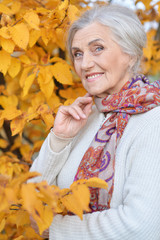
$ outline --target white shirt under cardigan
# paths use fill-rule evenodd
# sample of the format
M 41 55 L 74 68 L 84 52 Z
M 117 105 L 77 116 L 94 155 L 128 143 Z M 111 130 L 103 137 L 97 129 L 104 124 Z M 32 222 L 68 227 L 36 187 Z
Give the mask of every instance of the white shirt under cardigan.
M 102 212 L 98 212 L 84 215 L 82 222 L 78 216 L 66 216 L 56 215 L 53 220 L 50 230 L 50 240 L 160 240 L 160 107 L 157 107 L 144 114 L 138 114 L 130 118 L 116 151 L 114 189 L 111 202 L 111 208 Z M 102 124 L 105 118 L 103 113 L 99 113 L 95 106 L 91 115 L 88 120 L 86 125 L 83 129 L 74 139 L 66 140 L 56 138 L 52 133 L 49 134 L 42 147 L 38 157 L 34 162 L 30 171 L 37 171 L 42 173 L 42 177 L 38 177 L 35 181 L 47 180 L 49 184 L 56 184 L 61 188 L 68 188 L 73 181 L 82 157 L 89 146 L 95 134 Z

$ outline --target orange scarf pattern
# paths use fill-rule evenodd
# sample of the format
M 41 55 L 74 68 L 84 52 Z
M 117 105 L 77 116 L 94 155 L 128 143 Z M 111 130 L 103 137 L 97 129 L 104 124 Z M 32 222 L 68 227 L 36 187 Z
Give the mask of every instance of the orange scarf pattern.
M 114 187 L 115 158 L 116 150 L 118 144 L 122 136 L 126 126 L 131 116 L 132 115 L 146 112 L 152 109 L 160 104 L 160 82 L 158 81 L 150 83 L 146 77 L 142 75 L 139 75 L 134 78 L 130 79 L 118 93 L 112 95 L 108 95 L 104 98 L 95 98 L 95 103 L 99 111 L 106 114 L 111 112 L 111 115 L 103 124 L 96 134 L 90 145 L 88 149 L 85 153 L 81 161 L 77 172 L 74 180 L 83 179 L 88 179 L 92 177 L 98 177 L 104 180 L 108 183 L 108 190 L 94 188 L 90 188 L 91 198 L 90 203 L 90 207 L 92 212 L 97 211 L 101 211 L 110 208 L 110 203 Z

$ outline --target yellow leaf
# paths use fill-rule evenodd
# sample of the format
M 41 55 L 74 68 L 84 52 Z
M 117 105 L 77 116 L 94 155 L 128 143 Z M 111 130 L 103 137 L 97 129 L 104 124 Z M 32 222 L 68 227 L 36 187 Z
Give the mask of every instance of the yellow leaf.
M 36 109 L 37 107 L 43 103 L 44 103 L 45 99 L 45 98 L 42 92 L 37 92 L 39 93 L 36 93 L 33 97 L 31 101 L 32 106 Z
M 59 63 L 54 64 L 51 68 L 52 73 L 54 77 L 55 77 L 57 81 L 63 84 L 67 84 L 71 85 L 73 84 L 71 71 L 70 70 L 69 65 L 61 63 L 62 62 L 57 62 Z
M 22 210 L 18 210 L 20 211 L 17 211 L 16 218 L 16 223 L 17 227 L 22 226 L 23 227 L 25 225 L 30 223 L 29 215 L 26 211 Z
M 49 112 L 46 111 L 45 113 L 41 115 L 41 116 L 44 121 L 46 125 L 46 131 L 48 131 L 52 126 L 53 128 L 54 118 L 52 113 L 48 111 Z
M 20 58 L 21 62 L 29 65 L 30 63 L 31 65 L 31 61 L 30 58 L 26 55 L 22 55 L 18 58 Z
M 15 203 L 17 200 L 16 194 L 13 188 L 7 188 L 9 187 L 5 188 L 4 193 L 5 191 L 5 196 L 7 200 L 8 203 L 11 204 Z
M 43 104 L 38 108 L 37 113 L 38 113 L 40 114 L 42 119 L 45 123 L 47 128 L 47 130 L 51 128 L 53 126 L 54 120 L 53 114 L 51 110 L 50 110 L 46 104 Z
M 12 2 L 11 8 L 12 14 L 15 14 L 19 12 L 21 7 L 21 3 L 17 1 L 13 1 L 15 2 Z
M 33 68 L 34 67 L 31 66 L 24 68 L 20 77 L 19 83 L 22 88 L 24 87 L 25 81 L 27 77 Z
M 86 181 L 86 185 L 89 187 L 101 188 L 106 189 L 108 188 L 108 184 L 103 180 L 99 178 L 91 178 L 87 180 Z
M 39 73 L 39 75 L 41 75 L 43 79 L 43 84 L 45 84 L 49 83 L 52 79 L 53 75 L 52 71 L 52 67 L 50 66 L 43 66 L 45 67 L 41 67 Z
M 17 117 L 12 120 L 10 126 L 12 134 L 12 136 L 17 135 L 15 134 L 21 133 L 21 132 L 23 129 L 26 123 L 26 119 L 25 115 L 21 114 L 23 115 Z
M 44 218 L 43 216 L 45 224 L 45 229 L 49 228 L 53 220 L 53 211 L 50 207 L 46 205 L 44 208 L 44 216 L 43 214 Z
M 21 194 L 23 202 L 23 208 L 28 211 L 31 216 L 35 219 L 41 231 L 45 230 L 44 226 L 43 225 L 43 213 L 44 207 L 42 201 L 38 199 L 38 194 L 33 183 L 29 183 L 27 184 L 23 184 L 21 190 Z
M 57 41 L 56 42 L 59 47 L 64 51 L 65 49 L 65 35 L 64 30 L 60 28 L 56 28 L 56 37 Z
M 56 107 L 57 109 L 60 105 L 60 98 L 53 92 L 52 96 L 47 100 L 47 103 L 50 108 L 55 110 Z
M 37 14 L 32 10 L 31 10 L 27 12 L 26 13 L 23 17 L 25 20 L 30 26 L 30 27 L 34 29 L 39 30 L 40 19 L 39 18 Z
M 151 59 L 153 52 L 153 46 L 154 42 L 155 30 L 151 29 L 153 30 L 150 30 L 147 34 L 147 46 L 143 49 L 143 53 L 145 57 L 149 60 Z
M 12 108 L 17 106 L 18 104 L 18 99 L 16 95 L 12 95 L 10 96 L 6 97 L 8 96 L 0 96 L 0 105 L 5 109 L 9 107 L 11 107 Z
M 6 148 L 8 145 L 8 141 L 4 140 L 5 139 L 0 139 L 0 148 Z
M 23 157 L 24 158 L 26 162 L 30 162 L 32 153 L 31 147 L 27 144 L 25 144 L 20 147 L 20 152 Z
M 30 120 L 36 119 L 39 115 L 36 111 L 36 107 L 37 106 L 28 108 L 28 112 L 26 120 L 28 121 L 26 122 L 32 121 Z
M 4 119 L 1 119 L 0 122 L 0 129 L 3 125 L 4 121 Z
M 68 99 L 64 102 L 64 106 L 67 106 L 72 104 L 75 100 L 76 99 L 71 98 L 69 99 Z
M 30 58 L 32 62 L 38 63 L 39 61 L 39 57 L 36 51 L 34 49 L 36 48 L 31 48 L 27 50 L 26 55 Z
M 4 13 L 8 15 L 11 15 L 12 13 L 12 11 L 6 6 L 1 3 L 0 4 L 0 13 Z
M 79 216 L 82 221 L 83 217 L 83 210 L 80 208 L 79 203 L 75 197 L 74 194 L 69 194 L 67 195 L 62 198 L 61 199 L 62 204 L 66 207 L 67 210 Z
M 0 223 L 0 232 L 4 229 L 6 222 L 5 218 L 4 217 Z
M 20 24 L 16 24 L 15 26 L 9 28 L 10 33 L 13 40 L 17 46 L 23 49 L 26 49 L 29 41 L 29 31 L 26 25 L 27 24 L 22 23 L 18 23 Z
M 31 235 L 32 237 L 32 239 L 36 240 L 40 240 L 44 239 L 40 237 L 39 234 L 36 234 L 34 229 L 29 226 L 26 226 L 25 229 L 25 239 L 31 239 Z
M 80 12 L 76 6 L 70 4 L 67 11 L 67 15 L 70 21 L 70 23 L 73 23 L 77 18 L 78 15 L 79 17 Z
M 17 117 L 22 114 L 21 110 L 19 110 L 13 107 L 10 107 L 4 110 L 2 110 L 2 113 L 0 118 L 3 119 L 3 118 L 9 120 L 11 120 Z
M 83 96 L 86 94 L 86 90 L 84 88 L 76 87 L 78 88 L 74 88 L 68 87 L 70 88 L 60 90 L 59 92 L 62 97 L 67 99 L 71 98 L 75 99 L 80 96 L 82 97 Z
M 30 88 L 33 83 L 34 80 L 36 76 L 36 73 L 37 72 L 33 73 L 26 78 L 25 81 L 23 89 L 22 97 L 25 97 L 27 95 Z
M 12 53 L 13 52 L 15 47 L 15 43 L 12 41 L 14 40 L 2 38 L 1 38 L 0 42 L 1 40 L 1 45 L 4 50 L 9 53 Z
M 40 149 L 44 141 L 43 140 L 39 140 L 40 141 L 36 141 L 34 144 L 33 148 L 33 152 L 39 152 Z
M 84 185 L 81 185 L 77 184 L 77 185 L 72 188 L 71 188 L 75 198 L 79 204 L 79 207 L 84 211 L 90 211 L 89 207 L 90 197 L 90 192 L 87 186 L 83 184 Z
M 11 58 L 10 54 L 3 50 L 1 50 L 0 53 L 0 72 L 1 72 L 5 75 L 6 74 L 9 67 L 11 63 Z
M 46 46 L 47 46 L 48 42 L 53 38 L 53 29 L 51 30 L 45 28 L 41 28 L 41 36 L 43 41 Z
M 25 240 L 25 238 L 22 234 L 21 236 L 14 238 L 14 240 Z
M 11 64 L 8 70 L 9 75 L 13 78 L 16 77 L 19 72 L 20 72 L 21 68 L 21 64 L 19 60 L 19 59 L 12 57 L 11 60 Z
M 47 84 L 44 83 L 46 80 L 42 74 L 39 74 L 38 77 L 38 82 L 41 90 L 47 99 L 49 99 L 51 96 L 53 92 L 54 87 L 54 83 L 52 78 L 49 82 L 45 83 Z
M 21 184 L 34 177 L 40 176 L 41 174 L 37 172 L 26 172 L 28 173 L 24 173 L 19 176 L 15 178 L 11 181 L 9 186 L 12 187 L 18 188 L 16 187 L 18 186 L 19 188 Z
M 1 28 L 0 29 L 0 36 L 1 36 L 6 39 L 7 39 L 11 38 L 8 28 L 9 27 L 5 27 L 5 26 Z
M 63 0 L 65 1 L 62 1 L 58 8 L 60 10 L 64 9 L 65 11 L 67 8 L 69 3 L 68 0 Z
M 38 30 L 33 29 L 30 31 L 29 42 L 29 47 L 32 48 L 38 40 L 40 38 L 41 34 L 42 33 Z
M 63 21 L 63 20 L 65 17 L 66 13 L 64 9 L 60 9 L 62 10 L 58 10 L 55 14 L 55 16 L 59 21 Z

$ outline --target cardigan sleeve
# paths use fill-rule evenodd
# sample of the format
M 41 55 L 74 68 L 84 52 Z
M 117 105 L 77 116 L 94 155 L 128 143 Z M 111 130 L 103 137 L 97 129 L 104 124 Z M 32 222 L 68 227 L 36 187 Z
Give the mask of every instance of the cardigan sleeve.
M 68 157 L 70 152 L 72 139 L 70 139 L 66 141 L 62 139 L 58 139 L 57 140 L 55 135 L 53 138 L 53 133 L 49 133 L 42 146 L 38 156 L 34 161 L 30 169 L 31 172 L 35 171 L 40 173 L 42 175 L 27 181 L 30 182 L 39 182 L 45 180 L 51 185 L 56 185 L 56 178 L 66 161 Z M 57 143 L 56 144 L 56 139 L 57 141 Z
M 135 139 L 128 152 L 127 159 L 127 163 L 131 163 L 130 171 L 126 170 L 125 183 L 123 189 L 123 200 L 121 204 L 115 208 L 111 208 L 105 211 L 85 214 L 82 222 L 78 216 L 68 216 L 70 215 L 63 216 L 58 214 L 54 218 L 50 230 L 50 240 L 75 240 L 73 239 L 82 240 L 125 240 L 160 240 L 160 122 L 157 121 L 153 124 L 149 124 Z

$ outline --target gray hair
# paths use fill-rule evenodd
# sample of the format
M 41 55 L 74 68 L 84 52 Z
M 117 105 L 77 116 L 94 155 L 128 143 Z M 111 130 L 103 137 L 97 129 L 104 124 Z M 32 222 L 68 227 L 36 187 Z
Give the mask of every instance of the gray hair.
M 134 74 L 138 71 L 143 53 L 143 47 L 145 47 L 146 41 L 146 34 L 142 25 L 136 14 L 129 8 L 118 5 L 104 5 L 100 6 L 97 6 L 83 13 L 80 18 L 73 23 L 70 28 L 68 35 L 67 46 L 71 60 L 73 61 L 73 57 L 71 49 L 73 39 L 75 34 L 78 30 L 82 29 L 92 23 L 96 22 L 108 27 L 111 31 L 113 35 L 114 41 L 121 47 L 122 51 L 131 56 L 131 57 L 135 57 L 136 60 L 131 70 Z

